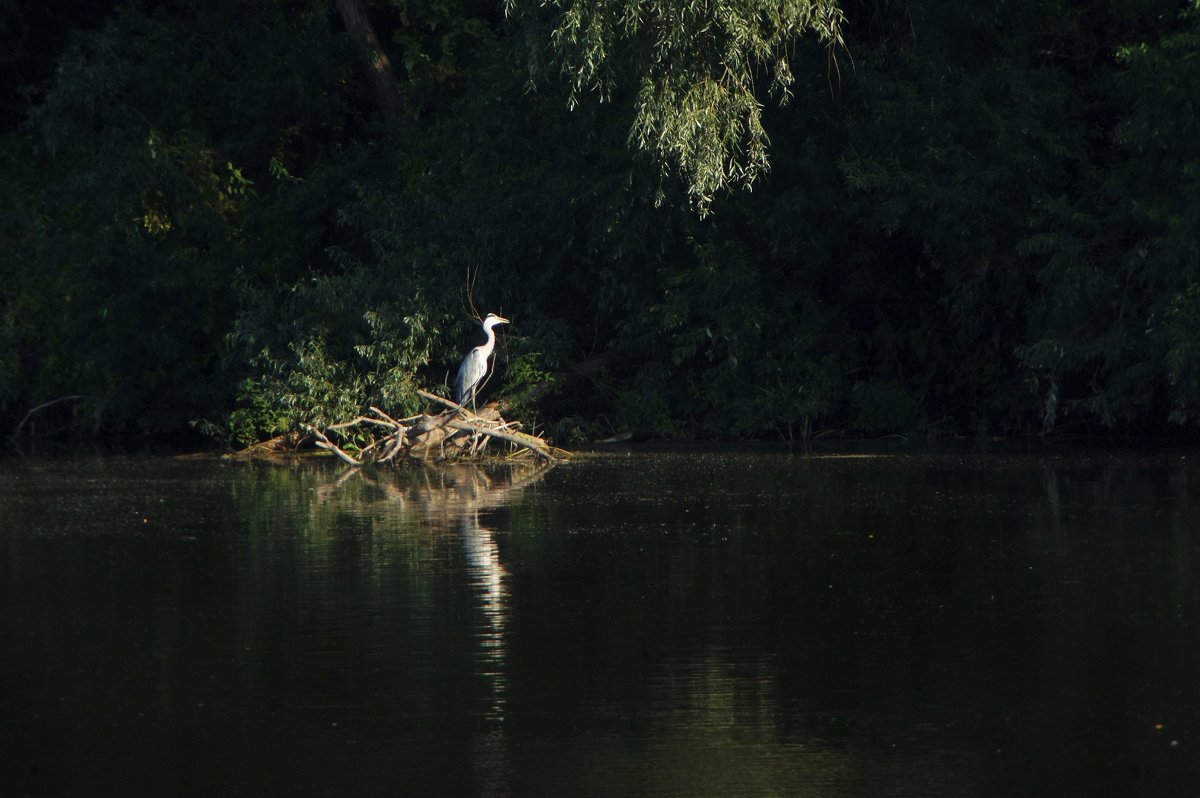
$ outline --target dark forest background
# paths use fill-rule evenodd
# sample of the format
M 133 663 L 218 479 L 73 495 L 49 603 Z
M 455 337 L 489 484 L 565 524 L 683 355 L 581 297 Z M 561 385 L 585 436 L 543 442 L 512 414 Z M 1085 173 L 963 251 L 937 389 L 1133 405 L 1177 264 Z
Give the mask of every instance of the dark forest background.
M 375 0 L 360 4 L 392 68 L 393 96 L 381 94 L 342 4 L 318 0 L 0 1 L 0 423 L 23 431 L 245 443 L 308 423 L 339 421 L 374 403 L 404 414 L 417 406 L 414 388 L 445 385 L 465 350 L 482 339 L 471 309 L 508 315 L 490 393 L 567 445 L 624 431 L 664 437 L 797 438 L 816 435 L 1179 434 L 1196 430 L 1200 412 L 1200 5 L 1198 0 L 991 0 L 843 0 L 838 42 L 804 29 L 750 61 L 770 165 L 705 191 L 688 151 L 661 147 L 669 133 L 637 129 L 641 79 L 662 66 L 652 41 L 602 28 L 623 3 Z M 729 142 L 735 168 L 754 161 L 754 140 Z M 697 8 L 700 20 L 710 4 L 681 0 L 651 6 Z M 698 106 L 686 124 L 721 126 Z M 781 95 L 778 66 L 785 59 L 792 81 Z

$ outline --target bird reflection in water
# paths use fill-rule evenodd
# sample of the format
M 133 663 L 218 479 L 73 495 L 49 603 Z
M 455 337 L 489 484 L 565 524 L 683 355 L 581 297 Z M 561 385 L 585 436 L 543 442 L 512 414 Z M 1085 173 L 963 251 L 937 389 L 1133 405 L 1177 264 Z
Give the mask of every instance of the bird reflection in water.
M 472 617 L 473 671 L 482 682 L 485 706 L 480 714 L 480 727 L 474 741 L 472 761 L 481 796 L 504 795 L 511 793 L 505 727 L 509 691 L 507 645 L 511 608 L 509 573 L 502 560 L 495 532 L 480 523 L 481 514 L 512 502 L 522 490 L 543 477 L 548 467 L 533 464 L 486 468 L 462 465 L 409 472 L 375 472 L 354 469 L 318 494 L 322 503 L 336 503 L 336 494 L 347 498 L 348 482 L 359 476 L 372 495 L 376 518 L 389 518 L 397 528 L 415 523 L 428 532 L 456 533 L 463 553 L 464 570 L 475 598 Z M 360 503 L 367 497 L 360 491 L 351 491 Z
M 474 763 L 482 787 L 481 794 L 490 796 L 508 794 L 508 766 L 504 726 L 508 693 L 506 651 L 506 640 L 509 615 L 508 574 L 500 558 L 499 548 L 492 531 L 480 525 L 477 510 L 463 514 L 460 524 L 461 538 L 468 570 L 477 598 L 474 634 L 476 645 L 474 670 L 487 684 L 488 707 L 485 716 L 485 728 L 475 742 Z
M 467 570 L 476 598 L 473 628 L 475 672 L 486 684 L 487 708 L 484 714 L 484 727 L 475 741 L 473 761 L 483 796 L 509 794 L 509 767 L 504 726 L 508 699 L 507 641 L 510 612 L 509 574 L 502 561 L 494 532 L 480 524 L 480 510 L 507 503 L 514 491 L 527 484 L 526 479 L 518 478 L 506 484 L 497 482 L 487 474 L 477 469 L 467 469 L 457 485 L 461 499 L 458 527 Z M 545 472 L 539 469 L 536 478 Z
M 492 715 L 502 720 L 505 637 L 509 611 L 508 603 L 507 572 L 500 559 L 499 549 L 492 531 L 480 526 L 477 511 L 463 515 L 460 524 L 461 537 L 468 570 L 478 601 L 475 635 L 480 645 L 479 655 L 482 674 L 489 677 L 495 687 L 496 701 Z

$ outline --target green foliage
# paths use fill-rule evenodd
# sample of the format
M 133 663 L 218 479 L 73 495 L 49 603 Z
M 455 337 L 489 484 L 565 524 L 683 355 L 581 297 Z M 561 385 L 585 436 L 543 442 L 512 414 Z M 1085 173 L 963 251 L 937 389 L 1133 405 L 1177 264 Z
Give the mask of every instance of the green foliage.
M 538 412 L 537 403 L 540 398 L 552 390 L 556 379 L 554 374 L 546 369 L 544 355 L 539 352 L 526 352 L 509 360 L 504 371 L 504 382 L 500 395 L 504 401 L 509 414 L 531 426 L 536 425 Z
M 1190 199 L 1200 188 L 1200 148 L 1194 136 L 1183 134 L 1200 123 L 1195 105 L 1189 101 L 1200 72 L 1194 56 L 1200 37 L 1200 17 L 1194 2 L 1160 31 L 1160 38 L 1117 47 L 1117 66 L 1099 86 L 1119 112 L 1111 126 L 1111 147 L 1104 152 L 1104 169 L 1078 168 L 1085 181 L 1071 198 L 1056 198 L 1041 205 L 1038 222 L 1045 232 L 1028 240 L 1022 250 L 1041 264 L 1036 278 L 1042 289 L 1031 310 L 1031 341 L 1017 350 L 1045 394 L 1045 426 L 1062 417 L 1074 417 L 1109 427 L 1135 427 L 1151 419 L 1193 422 L 1197 395 L 1180 361 L 1189 334 L 1188 292 L 1200 275 L 1200 257 L 1194 244 L 1200 232 L 1200 216 Z
M 388 127 L 326 2 L 183 2 L 151 7 L 126 4 L 49 50 L 50 65 L 20 61 L 26 74 L 51 76 L 23 94 L 37 100 L 23 124 L 0 133 L 0 414 L 13 424 L 31 407 L 66 395 L 89 398 L 54 407 L 80 429 L 176 435 L 197 418 L 208 432 L 238 442 L 357 415 L 373 404 L 401 415 L 415 408 L 415 388 L 444 389 L 466 349 L 480 340 L 475 314 L 495 310 L 515 320 L 503 379 L 490 388 L 565 442 L 629 431 L 663 437 L 805 437 L 822 434 L 967 433 L 1195 429 L 1200 417 L 1200 249 L 1200 113 L 1193 98 L 1200 81 L 1200 12 L 1195 2 L 1149 0 L 1098 8 L 1072 0 L 1027 0 L 977 8 L 943 0 L 882 4 L 571 0 L 492 7 L 462 0 L 378 0 L 366 6 L 399 77 L 405 114 Z M 565 79 L 547 80 L 546 56 Z
M 769 166 L 767 133 L 763 125 L 758 76 L 764 71 L 770 74 L 770 92 L 787 100 L 795 79 L 789 58 L 797 35 L 811 34 L 832 48 L 841 44 L 842 9 L 832 0 L 744 1 L 703 4 L 694 0 L 555 0 L 542 4 L 553 11 L 551 44 L 570 85 L 570 106 L 575 108 L 584 94 L 595 93 L 603 101 L 635 90 L 629 139 L 641 151 L 650 153 L 681 176 L 693 201 L 704 214 L 717 192 L 729 186 L 749 186 Z M 510 13 L 523 5 L 507 0 Z
M 1151 330 L 1152 334 L 1161 339 L 1166 345 L 1165 357 L 1166 377 L 1172 389 L 1173 397 L 1170 420 L 1177 423 L 1186 424 L 1194 422 L 1200 409 L 1200 284 L 1192 284 L 1186 291 L 1175 295 L 1168 304 L 1162 316 L 1161 330 Z
M 19 228 L 12 233 L 23 260 L 13 266 L 21 274 L 41 274 L 44 285 L 21 290 L 21 303 L 40 303 L 35 337 L 48 343 L 17 343 L 23 366 L 22 403 L 29 405 L 70 393 L 100 396 L 101 429 L 161 434 L 184 429 L 191 419 L 221 411 L 238 373 L 227 371 L 223 341 L 236 310 L 230 290 L 234 270 L 275 272 L 264 245 L 282 255 L 297 223 L 271 207 L 279 197 L 268 164 L 291 159 L 293 172 L 302 172 L 301 162 L 287 153 L 286 141 L 336 127 L 343 109 L 324 92 L 339 80 L 333 34 L 311 8 L 262 5 L 249 12 L 229 4 L 180 4 L 151 15 L 123 6 L 102 28 L 67 49 L 31 121 L 43 147 L 32 154 L 42 180 L 18 188 Z
M 679 423 L 675 420 L 665 397 L 650 385 L 618 390 L 613 408 L 623 428 L 639 436 L 669 439 L 678 437 L 681 431 Z
M 419 291 L 395 297 L 391 282 L 380 278 L 376 270 L 356 265 L 341 274 L 312 277 L 275 291 L 264 291 L 244 284 L 240 289 L 246 311 L 235 321 L 229 344 L 233 352 L 250 363 L 257 375 L 244 383 L 230 427 L 244 439 L 246 432 L 269 435 L 296 430 L 301 424 L 324 425 L 346 421 L 367 411 L 372 404 L 392 414 L 407 415 L 418 409 L 418 377 L 441 338 L 444 319 L 431 315 L 430 306 Z
M 204 426 L 209 433 L 242 444 L 301 429 L 305 425 L 323 427 L 351 420 L 375 406 L 400 416 L 411 414 L 419 407 L 417 371 L 428 360 L 428 348 L 438 331 L 427 329 L 428 320 L 417 315 L 404 315 L 395 304 L 367 312 L 340 328 L 315 330 L 302 340 L 285 342 L 286 352 L 278 355 L 268 346 L 251 359 L 259 375 L 243 382 L 238 391 L 238 404 L 225 426 L 210 422 Z M 318 283 L 304 293 L 319 301 L 328 301 L 334 292 Z M 263 344 L 263 338 L 243 327 L 236 338 L 243 345 Z
M 913 429 L 918 417 L 918 409 L 913 399 L 903 386 L 895 382 L 887 383 L 857 383 L 850 392 L 854 411 L 853 424 L 855 428 L 873 434 L 905 431 Z
M 247 379 L 237 389 L 238 407 L 230 413 L 228 419 L 216 422 L 205 419 L 196 421 L 196 426 L 205 434 L 217 440 L 226 448 L 251 445 L 295 429 L 300 422 L 289 411 L 282 401 L 280 396 L 263 382 Z
M 289 358 L 275 358 L 265 352 L 259 361 L 266 373 L 259 380 L 245 382 L 241 398 L 249 405 L 242 414 L 234 413 L 233 422 L 237 427 L 271 435 L 295 430 L 305 423 L 320 427 L 351 420 L 372 405 L 394 406 L 381 398 L 404 399 L 404 381 L 380 379 L 378 372 L 367 371 L 365 375 L 348 362 L 331 356 L 321 340 L 308 340 L 292 346 Z

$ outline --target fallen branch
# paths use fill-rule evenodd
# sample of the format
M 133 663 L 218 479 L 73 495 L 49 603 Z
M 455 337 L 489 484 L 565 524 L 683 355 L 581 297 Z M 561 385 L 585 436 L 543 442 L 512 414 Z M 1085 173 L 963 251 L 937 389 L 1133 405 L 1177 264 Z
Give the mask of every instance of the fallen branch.
M 360 467 L 372 464 L 393 463 L 402 457 L 423 462 L 482 456 L 494 439 L 514 446 L 514 454 L 531 453 L 539 462 L 554 463 L 556 459 L 553 448 L 541 437 L 516 430 L 522 425 L 516 421 L 506 421 L 494 405 L 475 412 L 450 400 L 425 391 L 417 391 L 421 397 L 444 408 L 441 412 L 412 416 L 398 420 L 374 405 L 369 408 L 370 415 L 360 415 L 351 420 L 329 425 L 324 431 L 310 425 L 302 425 L 316 447 L 327 450 L 349 465 Z
M 466 407 L 451 400 L 423 390 L 417 389 L 416 393 L 420 396 L 424 398 L 435 402 L 441 404 L 449 409 L 459 411 L 465 415 L 470 414 L 470 412 Z
M 465 421 L 452 420 L 446 423 L 451 428 L 494 437 L 504 440 L 527 449 L 536 455 L 550 462 L 554 462 L 554 457 L 550 454 L 548 444 L 540 438 L 522 433 L 508 431 L 500 427 L 484 426 Z
M 325 434 L 318 429 L 304 424 L 303 427 L 316 437 L 315 445 L 323 449 L 330 450 L 341 459 L 348 464 L 356 466 L 360 466 L 364 463 L 348 454 L 331 441 Z

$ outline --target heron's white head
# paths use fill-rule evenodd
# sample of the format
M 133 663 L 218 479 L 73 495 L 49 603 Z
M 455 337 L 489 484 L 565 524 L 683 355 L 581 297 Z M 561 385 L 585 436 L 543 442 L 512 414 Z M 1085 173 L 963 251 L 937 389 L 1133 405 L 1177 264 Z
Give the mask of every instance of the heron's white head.
M 510 323 L 508 319 L 504 318 L 493 313 L 489 313 L 485 318 L 482 324 L 484 329 L 489 329 L 499 324 L 505 324 Z

